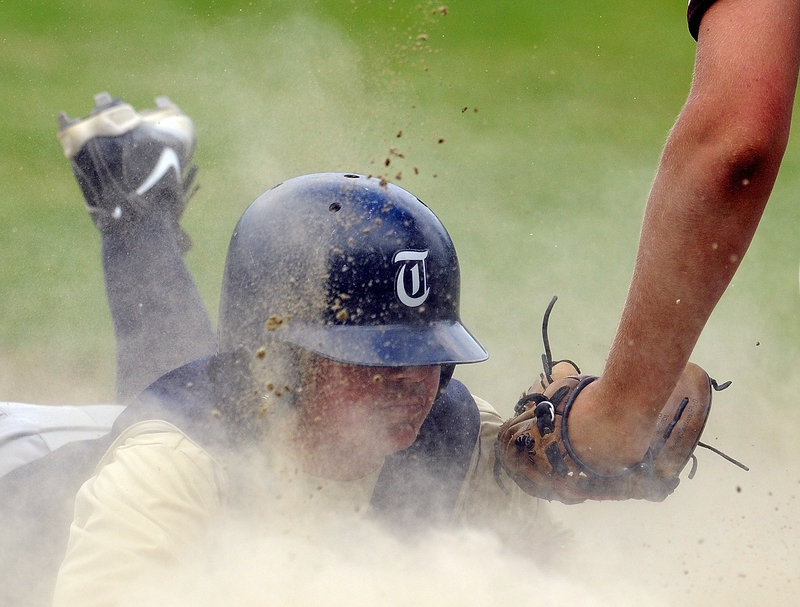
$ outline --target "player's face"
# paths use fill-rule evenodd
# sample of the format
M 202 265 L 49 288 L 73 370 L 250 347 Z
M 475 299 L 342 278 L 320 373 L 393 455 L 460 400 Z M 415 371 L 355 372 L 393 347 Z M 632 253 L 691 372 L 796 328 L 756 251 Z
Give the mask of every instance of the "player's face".
M 380 461 L 385 456 L 410 446 L 416 438 L 423 422 L 429 413 L 438 389 L 441 370 L 439 366 L 389 367 L 371 367 L 338 363 L 324 358 L 315 358 L 310 380 L 304 387 L 298 430 L 302 433 L 305 443 L 310 439 L 317 445 L 326 445 L 329 454 L 342 453 L 365 461 Z

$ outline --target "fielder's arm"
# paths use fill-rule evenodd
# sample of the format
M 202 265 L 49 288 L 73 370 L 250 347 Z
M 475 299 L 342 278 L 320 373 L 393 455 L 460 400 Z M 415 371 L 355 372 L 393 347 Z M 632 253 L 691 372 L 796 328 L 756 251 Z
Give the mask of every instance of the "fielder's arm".
M 786 147 L 797 81 L 800 46 L 800 3 L 796 0 L 718 0 L 703 17 L 699 31 L 694 78 L 689 97 L 666 143 L 646 209 L 634 272 L 623 314 L 602 376 L 581 393 L 573 411 L 571 430 L 576 450 L 588 461 L 608 469 L 638 461 L 646 449 L 652 425 L 674 387 L 707 320 L 736 271 L 752 239 L 772 189 Z M 606 441 L 592 441 L 598 435 Z

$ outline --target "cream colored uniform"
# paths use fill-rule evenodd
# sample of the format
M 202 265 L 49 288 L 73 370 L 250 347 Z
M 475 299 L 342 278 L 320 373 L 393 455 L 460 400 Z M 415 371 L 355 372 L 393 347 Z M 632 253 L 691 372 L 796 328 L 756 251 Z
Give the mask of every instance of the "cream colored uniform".
M 126 588 L 135 588 L 143 577 L 196 558 L 212 525 L 236 499 L 234 475 L 177 427 L 158 419 L 137 423 L 122 433 L 106 453 L 93 475 L 78 492 L 67 551 L 56 582 L 54 607 L 125 605 Z M 552 525 L 544 503 L 521 492 L 507 476 L 502 479 L 507 491 L 498 486 L 494 473 L 494 444 L 502 419 L 490 404 L 476 397 L 481 419 L 480 436 L 454 512 L 454 522 L 491 528 L 506 538 L 526 543 L 551 540 L 559 535 L 559 527 Z M 263 492 L 257 509 L 265 525 L 279 525 L 297 519 L 295 498 L 304 504 L 315 501 L 326 504 L 324 510 L 330 513 L 330 504 L 335 502 L 340 512 L 366 513 L 380 470 L 356 481 L 338 482 L 305 476 L 290 462 L 283 462 L 277 471 L 272 461 L 272 473 L 283 480 L 281 486 Z M 245 482 L 257 484 L 264 478 L 257 474 Z M 291 514 L 284 519 L 278 514 L 282 508 Z M 273 505 L 263 503 L 263 499 L 274 500 Z

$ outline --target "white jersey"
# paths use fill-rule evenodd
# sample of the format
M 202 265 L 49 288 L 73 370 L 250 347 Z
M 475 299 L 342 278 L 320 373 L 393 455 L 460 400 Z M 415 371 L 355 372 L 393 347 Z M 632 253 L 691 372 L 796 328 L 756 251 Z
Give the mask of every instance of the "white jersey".
M 9 402 L 0 402 L 0 477 L 21 466 L 40 458 L 73 441 L 98 438 L 108 433 L 114 421 L 125 407 L 121 405 L 88 405 L 84 406 L 62 405 L 45 405 Z

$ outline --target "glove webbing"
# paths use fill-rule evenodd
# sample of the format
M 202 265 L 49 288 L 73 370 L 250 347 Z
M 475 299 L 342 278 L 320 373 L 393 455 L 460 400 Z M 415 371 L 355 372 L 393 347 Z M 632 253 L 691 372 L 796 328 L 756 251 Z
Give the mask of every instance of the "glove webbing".
M 716 448 L 699 440 L 697 445 L 711 451 L 724 459 L 746 471 L 749 471 L 749 467 L 740 462 Z M 725 389 L 731 385 L 731 381 L 727 381 L 719 385 L 713 378 L 710 378 L 711 387 L 716 391 L 720 391 Z M 697 464 L 696 455 L 692 454 L 693 465 L 688 478 L 692 478 L 696 470 Z

